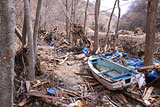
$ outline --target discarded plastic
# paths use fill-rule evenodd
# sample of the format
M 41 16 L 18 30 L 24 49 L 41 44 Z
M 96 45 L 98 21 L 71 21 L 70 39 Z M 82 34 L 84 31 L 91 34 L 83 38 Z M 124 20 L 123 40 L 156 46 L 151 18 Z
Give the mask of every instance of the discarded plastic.
M 80 54 L 84 54 L 82 53 L 87 54 L 87 48 L 85 46 L 80 52 Z
M 119 57 L 114 58 L 113 61 L 116 62 L 122 57 L 124 57 L 128 54 L 126 53 L 116 51 L 113 55 L 113 52 L 110 52 L 106 55 L 100 54 L 97 56 L 102 57 L 106 59 L 109 59 L 113 57 L 117 56 Z M 119 55 L 120 56 L 118 56 L 118 55 Z
M 160 76 L 157 72 L 153 71 L 146 76 L 149 77 L 156 78 Z
M 76 101 L 73 103 L 69 104 L 69 106 L 74 107 L 82 107 L 81 101 L 79 100 L 77 101 Z
M 48 93 L 51 95 L 55 95 L 55 89 L 58 94 L 59 90 L 55 88 L 52 89 L 48 89 L 47 92 Z

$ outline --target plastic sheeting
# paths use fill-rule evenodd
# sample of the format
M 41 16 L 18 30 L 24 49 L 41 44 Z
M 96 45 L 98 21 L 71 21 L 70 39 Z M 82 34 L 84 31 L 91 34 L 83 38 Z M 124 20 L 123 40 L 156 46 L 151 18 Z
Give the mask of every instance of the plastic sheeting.
M 87 48 L 85 46 L 80 52 L 80 54 L 84 54 L 82 53 L 87 54 Z
M 116 51 L 113 55 L 113 52 L 109 52 L 108 55 L 99 54 L 99 55 L 97 56 L 102 57 L 106 59 L 109 59 L 113 57 L 117 56 L 119 57 L 117 57 L 113 59 L 115 61 L 113 62 L 118 62 L 119 59 L 126 56 L 128 54 L 126 53 Z M 119 55 L 120 56 L 118 56 L 118 55 Z
M 137 69 L 141 67 L 143 67 L 143 61 L 145 60 L 141 60 L 137 58 L 132 58 L 125 60 L 124 58 L 123 61 L 124 66 L 125 66 L 130 69 Z M 102 57 L 106 59 L 109 59 L 116 56 L 119 56 L 113 59 L 114 62 L 118 62 L 119 59 L 127 55 L 127 53 L 120 52 L 116 51 L 113 55 L 113 52 L 109 52 L 108 55 L 99 54 L 99 55 L 97 56 Z M 155 59 L 153 59 L 153 63 L 156 65 L 159 65 L 159 61 Z

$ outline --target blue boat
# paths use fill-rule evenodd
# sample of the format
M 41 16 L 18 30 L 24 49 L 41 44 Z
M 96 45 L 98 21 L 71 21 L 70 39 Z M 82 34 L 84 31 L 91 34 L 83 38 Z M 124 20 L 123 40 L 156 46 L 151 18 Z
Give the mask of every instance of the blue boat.
M 137 84 L 140 79 L 140 78 L 142 75 L 138 72 L 137 71 L 126 68 L 126 67 L 116 63 L 104 58 L 96 56 L 90 56 L 88 60 L 88 64 L 91 70 L 93 75 L 98 81 L 109 89 L 112 90 L 121 90 L 135 84 Z

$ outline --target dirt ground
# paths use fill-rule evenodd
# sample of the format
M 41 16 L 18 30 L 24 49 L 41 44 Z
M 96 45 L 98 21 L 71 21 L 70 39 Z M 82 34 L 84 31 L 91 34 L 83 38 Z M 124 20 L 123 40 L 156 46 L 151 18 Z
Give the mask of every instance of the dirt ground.
M 40 62 L 40 67 L 43 73 L 42 75 L 38 76 L 37 76 L 36 80 L 47 81 L 49 80 L 50 82 L 48 85 L 36 88 L 37 90 L 42 92 L 46 92 L 47 89 L 55 87 L 59 87 L 81 94 L 81 96 L 89 96 L 86 98 L 80 100 L 84 103 L 84 107 L 115 107 L 116 104 L 119 107 L 143 107 L 144 105 L 135 100 L 129 96 L 124 93 L 127 90 L 119 91 L 111 91 L 107 89 L 96 80 L 92 75 L 88 66 L 87 61 L 87 57 L 80 60 L 76 60 L 72 52 L 70 53 L 60 52 L 55 49 L 60 48 L 55 46 L 50 46 L 44 41 L 39 39 L 38 44 L 38 58 Z M 118 47 L 123 49 L 123 51 L 128 53 L 129 57 L 137 57 L 137 54 L 138 50 L 144 50 L 144 45 L 145 39 L 144 41 L 145 36 L 143 35 L 139 36 L 123 35 L 119 35 L 118 39 L 117 40 L 117 45 Z M 64 103 L 69 105 L 73 100 L 77 101 L 76 97 L 72 97 L 64 95 L 66 99 L 71 98 L 69 101 L 61 101 Z M 59 61 L 60 56 L 61 57 L 67 58 L 68 59 L 61 64 L 57 62 L 56 57 Z M 85 77 L 83 76 L 75 74 L 78 73 L 84 73 L 89 74 L 89 77 Z M 160 45 L 158 45 L 159 41 L 159 36 L 156 43 L 156 45 L 158 49 Z M 102 48 L 105 42 L 100 38 L 101 43 L 100 41 Z M 141 93 L 141 90 L 136 89 L 137 93 Z M 41 103 L 41 100 L 37 100 L 33 102 L 37 102 Z M 30 105 L 34 105 L 34 103 L 30 103 Z M 112 103 L 110 103 L 114 101 L 115 105 Z M 23 98 L 20 98 L 20 102 L 21 100 Z

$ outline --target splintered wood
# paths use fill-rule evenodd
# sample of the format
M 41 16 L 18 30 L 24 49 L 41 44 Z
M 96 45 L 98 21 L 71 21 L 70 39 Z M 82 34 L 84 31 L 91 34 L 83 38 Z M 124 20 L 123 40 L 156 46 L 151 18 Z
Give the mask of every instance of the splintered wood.
M 149 100 L 150 96 L 151 96 L 152 92 L 154 89 L 154 87 L 150 87 L 147 91 L 143 98 L 143 100 Z

